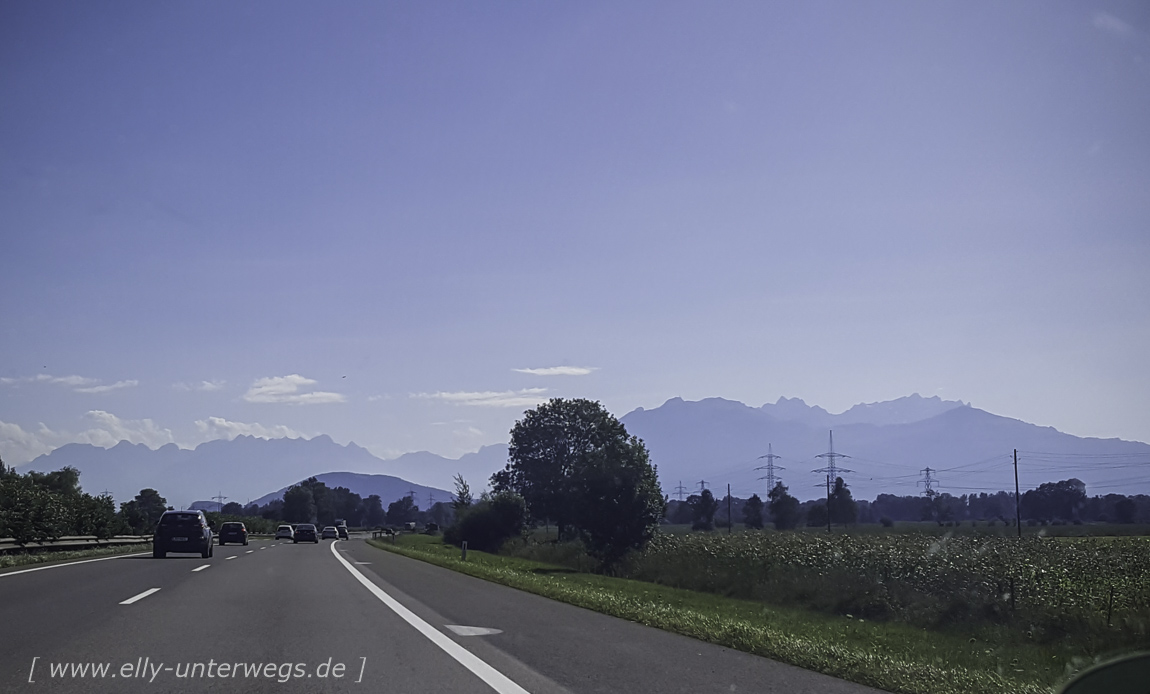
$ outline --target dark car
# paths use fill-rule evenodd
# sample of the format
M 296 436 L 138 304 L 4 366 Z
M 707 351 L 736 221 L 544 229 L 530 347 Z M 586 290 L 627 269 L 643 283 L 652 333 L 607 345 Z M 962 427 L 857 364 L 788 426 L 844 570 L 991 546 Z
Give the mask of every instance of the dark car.
M 345 540 L 349 539 L 347 527 L 344 525 L 337 525 L 336 527 L 339 539 L 343 539 Z
M 189 511 L 167 511 L 161 517 L 153 536 L 153 558 L 165 558 L 168 552 L 189 553 L 199 553 L 204 559 L 213 555 L 213 533 L 203 512 L 198 510 Z
M 225 522 L 221 527 L 219 533 L 219 545 L 223 546 L 228 542 L 237 542 L 247 546 L 248 542 L 248 532 L 243 522 Z
M 319 543 L 319 537 L 314 524 L 306 523 L 308 524 L 300 524 L 296 525 L 293 539 L 293 543 L 298 543 L 304 541 L 309 541 L 315 543 Z

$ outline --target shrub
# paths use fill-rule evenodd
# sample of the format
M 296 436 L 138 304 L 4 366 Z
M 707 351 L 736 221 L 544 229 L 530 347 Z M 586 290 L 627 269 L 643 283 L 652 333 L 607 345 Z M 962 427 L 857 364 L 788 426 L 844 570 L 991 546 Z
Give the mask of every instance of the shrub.
M 459 546 L 466 540 L 470 549 L 491 552 L 497 552 L 507 539 L 520 536 L 524 528 L 526 516 L 526 508 L 523 498 L 513 492 L 500 492 L 481 500 L 464 511 L 458 513 L 455 523 L 444 531 L 444 541 Z
M 880 522 L 883 527 L 889 528 L 894 525 L 894 521 L 890 518 L 886 516 L 882 516 L 880 519 Z

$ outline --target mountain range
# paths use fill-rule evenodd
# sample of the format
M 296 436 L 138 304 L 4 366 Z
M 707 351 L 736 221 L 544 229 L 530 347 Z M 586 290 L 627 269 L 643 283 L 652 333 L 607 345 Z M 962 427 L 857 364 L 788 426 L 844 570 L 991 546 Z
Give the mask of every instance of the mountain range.
M 1019 449 L 1019 480 L 1024 490 L 1045 482 L 1075 477 L 1085 482 L 1089 494 L 1150 492 L 1150 444 L 1113 439 L 1082 438 L 980 410 L 962 402 L 914 395 L 890 401 L 857 405 L 838 415 L 791 397 L 757 407 L 716 397 L 693 402 L 674 397 L 655 409 L 637 409 L 620 418 L 629 432 L 645 440 L 665 493 L 674 498 L 698 489 L 703 481 L 721 498 L 730 484 L 734 496 L 765 495 L 765 453 L 778 454 L 776 473 L 800 499 L 816 498 L 825 487 L 825 475 L 811 471 L 826 467 L 832 430 L 835 452 L 849 456 L 836 461 L 856 498 L 871 498 L 880 493 L 921 494 L 924 468 L 931 468 L 936 490 L 956 495 L 1014 489 L 1013 449 Z M 69 465 L 81 470 L 81 485 L 91 493 L 109 492 L 119 501 L 129 500 L 143 487 L 156 488 L 176 507 L 222 495 L 240 503 L 280 495 L 287 486 L 311 476 L 366 496 L 377 492 L 386 504 L 413 489 L 424 504 L 429 494 L 446 501 L 455 474 L 462 474 L 476 492 L 507 462 L 507 445 L 495 444 L 453 460 L 422 450 L 384 461 L 356 444 L 339 445 L 326 435 L 305 439 L 263 439 L 246 436 L 208 442 L 187 450 L 171 444 L 155 449 L 123 441 L 108 450 L 88 444 L 67 444 L 19 468 L 46 471 Z
M 782 457 L 774 462 L 787 469 L 775 472 L 801 500 L 825 494 L 826 475 L 812 471 L 825 468 L 833 431 L 834 452 L 850 456 L 836 461 L 837 465 L 852 471 L 841 474 L 857 498 L 873 499 L 879 493 L 909 495 L 923 492 L 923 471 L 928 467 L 940 482 L 934 490 L 958 495 L 1014 489 L 1013 450 L 1019 449 L 1018 473 L 1021 489 L 1073 477 L 1086 482 L 1088 494 L 1150 492 L 1150 444 L 1112 439 L 1083 438 L 981 410 L 961 402 L 915 395 L 891 401 L 857 406 L 837 416 L 793 398 L 756 408 L 720 397 L 691 402 L 675 398 L 652 410 L 637 409 L 620 418 L 629 432 L 645 440 L 665 492 L 676 498 L 679 485 L 696 492 L 704 480 L 720 498 L 730 483 L 735 497 L 766 493 L 763 455 L 771 452 Z

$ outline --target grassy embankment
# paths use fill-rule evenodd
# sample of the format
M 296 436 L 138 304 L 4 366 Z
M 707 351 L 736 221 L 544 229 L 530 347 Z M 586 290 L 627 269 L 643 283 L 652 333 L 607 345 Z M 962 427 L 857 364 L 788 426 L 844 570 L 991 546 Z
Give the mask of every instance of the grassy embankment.
M 64 550 L 21 552 L 0 555 L 0 569 L 29 565 L 61 562 L 80 559 L 95 558 L 120 554 L 141 553 L 151 552 L 153 546 L 149 543 L 88 548 L 76 550 Z
M 977 636 L 958 631 L 930 630 L 895 622 L 878 622 L 680 588 L 577 571 L 564 566 L 524 558 L 469 552 L 467 562 L 461 561 L 458 548 L 444 545 L 437 537 L 403 536 L 397 542 L 371 541 L 375 546 L 485 579 L 611 615 L 895 692 L 934 694 L 1025 692 L 1047 692 L 1066 679 L 1069 673 L 1089 663 L 1089 658 L 1068 658 L 1057 647 L 998 637 L 986 630 Z

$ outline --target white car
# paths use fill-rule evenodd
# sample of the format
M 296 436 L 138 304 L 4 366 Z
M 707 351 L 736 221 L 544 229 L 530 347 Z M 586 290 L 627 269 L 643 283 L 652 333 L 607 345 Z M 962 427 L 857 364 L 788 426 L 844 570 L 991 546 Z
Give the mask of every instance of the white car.
M 294 532 L 292 526 L 287 524 L 278 526 L 275 536 L 275 539 L 286 539 L 290 540 L 294 538 Z
M 322 532 L 322 539 L 338 539 L 338 532 L 335 526 L 326 526 Z

